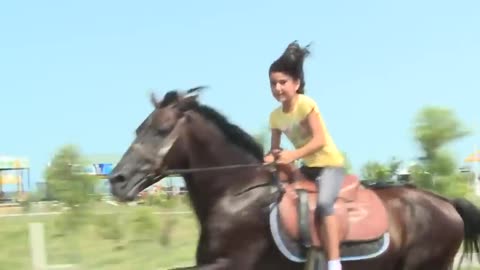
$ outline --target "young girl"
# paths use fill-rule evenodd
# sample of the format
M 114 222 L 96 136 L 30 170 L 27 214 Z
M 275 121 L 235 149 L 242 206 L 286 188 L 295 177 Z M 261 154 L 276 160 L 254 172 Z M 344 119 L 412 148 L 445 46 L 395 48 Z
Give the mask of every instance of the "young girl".
M 333 215 L 333 206 L 340 190 L 345 173 L 343 155 L 339 152 L 326 127 L 315 101 L 304 94 L 305 82 L 303 68 L 304 58 L 309 55 L 308 46 L 302 49 L 297 42 L 290 43 L 284 53 L 270 65 L 269 74 L 272 95 L 282 104 L 270 114 L 271 142 L 271 149 L 265 158 L 265 162 L 271 162 L 276 158 L 278 163 L 290 163 L 298 159 L 303 160 L 303 165 L 300 169 L 304 175 L 315 181 L 320 191 L 318 195 L 316 213 L 317 224 L 321 224 L 319 232 L 322 242 L 326 247 L 328 262 L 328 270 L 341 270 L 339 243 L 336 220 Z M 280 141 L 283 132 L 296 148 L 292 151 L 279 151 Z

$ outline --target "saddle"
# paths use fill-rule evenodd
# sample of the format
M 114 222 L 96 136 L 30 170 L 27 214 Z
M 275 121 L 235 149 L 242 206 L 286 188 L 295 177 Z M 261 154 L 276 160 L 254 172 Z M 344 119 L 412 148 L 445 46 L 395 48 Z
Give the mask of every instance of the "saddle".
M 340 192 L 334 205 L 334 214 L 337 219 L 339 228 L 337 232 L 341 243 L 352 242 L 363 242 L 376 240 L 380 238 L 387 232 L 389 224 L 386 210 L 380 198 L 371 190 L 362 186 L 358 178 L 353 175 L 346 175 Z M 315 182 L 306 178 L 301 172 L 292 165 L 277 165 L 278 179 L 285 192 L 280 201 L 278 207 L 279 209 L 280 221 L 290 237 L 301 242 L 306 246 L 321 247 L 322 245 L 316 226 L 321 226 L 315 222 L 315 212 L 317 196 L 317 188 Z

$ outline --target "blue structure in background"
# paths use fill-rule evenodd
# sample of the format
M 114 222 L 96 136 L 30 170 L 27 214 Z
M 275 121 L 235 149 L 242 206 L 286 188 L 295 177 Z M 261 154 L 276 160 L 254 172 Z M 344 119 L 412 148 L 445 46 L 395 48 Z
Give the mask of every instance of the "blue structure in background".
M 112 171 L 114 167 L 115 166 L 111 163 L 95 163 L 88 166 L 85 166 L 84 171 L 87 174 L 91 175 L 100 176 L 100 177 L 109 175 Z
M 113 164 L 109 163 L 99 163 L 101 164 L 97 164 L 98 168 L 98 173 L 96 174 L 103 175 L 109 175 L 113 169 Z
M 95 188 L 95 192 L 103 194 L 110 194 L 110 188 L 109 183 L 107 178 L 108 176 L 112 171 L 114 167 L 114 163 L 93 163 L 89 165 L 88 165 L 83 168 L 83 172 L 86 174 L 94 176 L 98 178 L 98 182 Z

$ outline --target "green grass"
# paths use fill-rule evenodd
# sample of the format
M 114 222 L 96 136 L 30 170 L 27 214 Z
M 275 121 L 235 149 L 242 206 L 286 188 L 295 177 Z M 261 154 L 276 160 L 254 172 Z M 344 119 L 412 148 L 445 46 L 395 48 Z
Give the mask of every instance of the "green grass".
M 120 270 L 133 269 L 160 269 L 174 266 L 179 264 L 193 263 L 196 242 L 198 237 L 196 221 L 192 215 L 174 215 L 170 216 L 156 215 L 151 212 L 161 210 L 157 207 L 139 206 L 135 207 L 120 207 L 109 209 L 114 214 L 104 215 L 90 215 L 85 219 L 77 219 L 84 222 L 75 230 L 69 231 L 64 228 L 71 228 L 70 221 L 78 220 L 74 217 L 66 216 L 21 217 L 0 219 L 0 269 L 31 270 L 31 263 L 28 234 L 28 222 L 41 222 L 45 224 L 48 259 L 48 264 L 78 264 L 83 269 L 97 269 L 101 270 L 114 269 Z
M 163 208 L 148 206 L 129 207 L 125 206 L 115 207 L 102 203 L 95 206 L 92 211 L 113 213 L 106 215 L 94 215 L 90 212 L 83 219 L 77 216 L 48 216 L 4 218 L 0 219 L 0 269 L 30 270 L 31 266 L 28 233 L 28 222 L 41 222 L 45 224 L 48 259 L 49 264 L 78 264 L 80 269 L 107 270 L 125 270 L 129 269 L 156 270 L 193 264 L 198 235 L 197 222 L 192 215 L 155 215 L 154 211 L 167 211 L 188 210 L 188 206 L 180 204 Z M 77 229 L 68 230 L 76 221 L 83 222 Z M 465 267 L 461 270 L 480 270 L 478 267 L 472 268 Z

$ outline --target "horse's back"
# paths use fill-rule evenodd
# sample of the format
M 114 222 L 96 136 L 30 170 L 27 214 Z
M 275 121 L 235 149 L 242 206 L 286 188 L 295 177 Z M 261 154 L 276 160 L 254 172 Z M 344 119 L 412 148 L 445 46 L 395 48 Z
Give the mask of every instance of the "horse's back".
M 390 226 L 389 230 L 392 242 L 399 252 L 404 249 L 406 254 L 400 254 L 406 257 L 402 262 L 406 265 L 406 269 L 417 269 L 414 266 L 422 265 L 431 258 L 444 258 L 445 260 L 452 259 L 455 255 L 459 248 L 463 239 L 463 222 L 459 214 L 449 200 L 437 194 L 409 185 L 400 186 L 370 187 L 379 197 L 383 202 L 387 210 L 390 222 Z M 436 261 L 431 263 L 440 263 Z
M 378 197 L 382 200 L 386 208 L 392 213 L 397 213 L 397 209 L 399 214 L 397 218 L 403 217 L 403 220 L 407 222 L 415 221 L 420 222 L 429 221 L 426 219 L 430 218 L 430 222 L 437 220 L 442 223 L 446 222 L 448 227 L 449 226 L 457 225 L 463 221 L 455 208 L 448 199 L 432 192 L 418 188 L 412 185 L 407 184 L 403 185 L 397 185 L 377 187 L 367 187 L 376 193 Z

